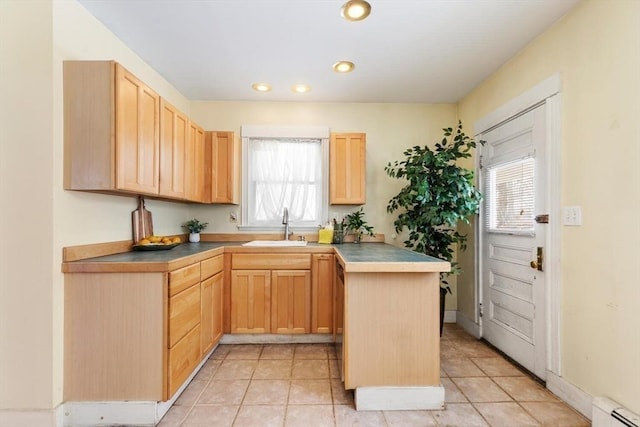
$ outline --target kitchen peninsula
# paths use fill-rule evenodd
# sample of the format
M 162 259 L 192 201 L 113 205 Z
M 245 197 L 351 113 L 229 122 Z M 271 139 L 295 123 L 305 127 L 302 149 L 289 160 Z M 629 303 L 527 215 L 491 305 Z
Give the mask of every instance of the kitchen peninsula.
M 161 417 L 201 366 L 221 339 L 240 337 L 246 341 L 279 342 L 303 338 L 308 342 L 337 342 L 345 389 L 354 389 L 357 410 L 380 410 L 441 409 L 444 403 L 444 390 L 440 383 L 439 338 L 439 275 L 450 268 L 450 263 L 383 243 L 371 243 L 332 245 L 312 243 L 302 247 L 246 247 L 240 242 L 210 242 L 205 238 L 202 243 L 181 245 L 169 251 L 116 253 L 89 258 L 81 258 L 82 250 L 66 249 L 62 270 L 65 274 L 65 401 L 83 403 L 74 408 L 86 412 L 93 402 L 103 411 L 111 403 L 115 409 L 123 402 L 149 406 L 149 417 Z

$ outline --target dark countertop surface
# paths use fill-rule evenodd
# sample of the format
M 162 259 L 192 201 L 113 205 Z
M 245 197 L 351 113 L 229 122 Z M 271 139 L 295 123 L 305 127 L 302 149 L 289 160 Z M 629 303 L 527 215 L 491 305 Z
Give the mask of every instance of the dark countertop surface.
M 169 250 L 147 251 L 133 251 L 63 263 L 63 271 L 68 272 L 169 271 L 225 252 L 238 253 L 334 253 L 346 272 L 419 272 L 450 271 L 450 263 L 406 249 L 383 243 L 346 243 L 337 245 L 310 243 L 303 247 L 244 247 L 241 242 L 201 242 L 199 243 L 184 243 Z

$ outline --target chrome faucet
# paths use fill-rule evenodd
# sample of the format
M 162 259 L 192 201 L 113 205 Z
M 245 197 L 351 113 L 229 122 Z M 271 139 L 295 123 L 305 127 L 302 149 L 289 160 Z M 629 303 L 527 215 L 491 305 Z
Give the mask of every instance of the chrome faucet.
M 288 208 L 286 207 L 284 208 L 282 224 L 284 224 L 285 228 L 284 229 L 284 240 L 289 240 L 289 235 L 293 234 L 289 229 L 289 217 Z

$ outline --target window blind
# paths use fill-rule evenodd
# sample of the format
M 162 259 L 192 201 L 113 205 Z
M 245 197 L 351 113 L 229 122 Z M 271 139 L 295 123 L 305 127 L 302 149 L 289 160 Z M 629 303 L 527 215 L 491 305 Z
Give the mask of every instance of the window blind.
M 493 232 L 533 233 L 535 223 L 534 219 L 535 187 L 535 160 L 532 156 L 514 161 L 490 166 L 485 169 L 485 211 L 486 231 Z

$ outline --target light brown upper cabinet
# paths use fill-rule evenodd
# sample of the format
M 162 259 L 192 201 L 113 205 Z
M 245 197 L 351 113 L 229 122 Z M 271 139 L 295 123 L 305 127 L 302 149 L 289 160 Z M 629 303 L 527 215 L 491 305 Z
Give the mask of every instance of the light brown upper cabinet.
M 365 203 L 366 193 L 365 177 L 366 171 L 366 134 L 362 133 L 332 133 L 330 140 L 330 173 L 329 177 L 330 185 L 330 204 L 339 205 L 360 205 Z
M 65 61 L 63 70 L 64 76 L 64 110 L 65 150 L 64 189 L 113 192 L 114 191 L 153 195 L 159 195 L 159 182 L 160 98 L 156 93 L 120 65 L 112 61 Z
M 203 203 L 208 202 L 208 197 L 205 193 L 205 171 L 206 167 L 205 148 L 205 133 L 203 129 L 194 122 L 190 120 L 186 149 L 186 200 Z
M 160 139 L 160 195 L 168 197 L 181 199 L 185 198 L 186 193 L 185 182 L 185 158 L 186 148 L 189 126 L 189 118 L 163 99 L 160 102 L 161 117 L 160 124 L 161 128 Z
M 230 204 L 238 204 L 240 195 L 240 148 L 239 144 L 235 139 L 234 132 L 228 132 L 219 131 L 215 132 L 206 132 L 207 148 L 210 152 L 211 174 L 209 180 L 211 188 L 211 203 Z

